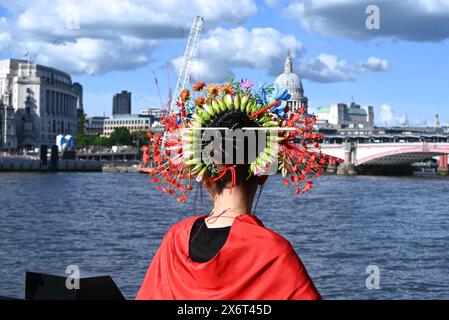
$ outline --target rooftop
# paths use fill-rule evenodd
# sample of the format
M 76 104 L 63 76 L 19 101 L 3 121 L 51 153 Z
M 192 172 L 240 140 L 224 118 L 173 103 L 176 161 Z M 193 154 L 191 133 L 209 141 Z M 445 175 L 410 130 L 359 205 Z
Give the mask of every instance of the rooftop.
M 329 107 L 320 107 L 322 108 L 317 108 L 319 109 L 315 112 L 318 113 L 329 113 L 330 109 Z
M 147 118 L 151 117 L 151 115 L 139 114 L 116 114 L 109 118 L 110 120 L 119 119 L 124 119 L 122 120 L 129 119 Z
M 367 114 L 366 110 L 359 108 L 353 108 L 349 107 L 348 109 L 347 107 L 347 112 L 350 114 L 367 115 Z

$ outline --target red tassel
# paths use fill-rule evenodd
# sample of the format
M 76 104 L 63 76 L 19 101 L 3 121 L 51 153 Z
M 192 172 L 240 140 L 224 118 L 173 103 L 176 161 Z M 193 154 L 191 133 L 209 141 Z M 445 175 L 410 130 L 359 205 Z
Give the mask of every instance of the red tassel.
M 265 107 L 250 115 L 249 118 L 253 118 L 270 109 L 275 106 L 279 105 L 282 102 L 278 101 L 276 101 L 271 104 Z
M 228 167 L 221 172 L 221 174 L 213 179 L 212 180 L 213 183 L 224 177 L 228 170 L 231 172 L 231 182 L 230 193 L 231 193 L 233 188 L 236 187 L 236 177 L 235 166 L 231 166 L 229 167 Z

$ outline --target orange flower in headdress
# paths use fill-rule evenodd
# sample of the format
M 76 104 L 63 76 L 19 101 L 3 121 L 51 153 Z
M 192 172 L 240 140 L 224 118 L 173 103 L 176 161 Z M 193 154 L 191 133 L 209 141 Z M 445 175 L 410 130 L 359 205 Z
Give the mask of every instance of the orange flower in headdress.
M 211 84 L 207 86 L 207 90 L 208 98 L 211 99 L 215 98 L 218 95 L 220 88 L 218 85 L 214 84 Z
M 228 83 L 224 83 L 226 84 L 221 85 L 220 89 L 222 94 L 224 95 L 229 94 L 233 94 L 235 93 L 234 89 L 232 85 Z
M 204 82 L 197 82 L 192 88 L 193 91 L 201 91 L 205 86 L 206 88 L 206 83 Z
M 206 103 L 206 99 L 203 97 L 199 97 L 195 100 L 194 105 L 196 107 L 201 107 Z
M 180 95 L 181 101 L 184 102 L 188 101 L 190 98 L 190 91 L 189 89 L 186 89 L 182 90 L 182 91 Z

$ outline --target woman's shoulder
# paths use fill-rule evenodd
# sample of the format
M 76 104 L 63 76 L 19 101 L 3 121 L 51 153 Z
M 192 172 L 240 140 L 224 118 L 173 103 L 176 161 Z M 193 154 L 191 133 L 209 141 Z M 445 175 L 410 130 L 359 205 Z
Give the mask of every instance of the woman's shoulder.
M 243 237 L 254 237 L 257 241 L 258 245 L 263 247 L 263 245 L 272 250 L 277 249 L 276 251 L 281 252 L 290 251 L 292 247 L 290 241 L 275 231 L 267 227 L 254 215 L 247 215 L 249 216 L 244 216 L 239 220 L 247 223 L 239 223 L 244 229 L 242 233 Z
M 243 242 L 247 243 L 248 238 L 257 239 L 256 243 L 258 246 L 267 248 L 278 253 L 289 251 L 293 248 L 290 241 L 275 231 L 267 227 L 254 215 L 243 215 L 236 218 L 240 223 L 232 225 L 231 231 L 235 238 L 237 239 L 241 238 Z M 165 237 L 171 237 L 181 235 L 189 235 L 193 223 L 198 219 L 202 217 L 207 217 L 207 215 L 195 215 L 180 220 L 173 224 L 168 230 Z M 239 230 L 232 230 L 233 229 L 241 229 Z M 254 243 L 252 240 L 250 243 Z

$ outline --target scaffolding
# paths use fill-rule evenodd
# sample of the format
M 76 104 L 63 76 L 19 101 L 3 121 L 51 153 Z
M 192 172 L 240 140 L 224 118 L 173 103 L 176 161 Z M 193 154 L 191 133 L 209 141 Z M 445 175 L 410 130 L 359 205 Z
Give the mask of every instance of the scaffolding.
M 196 55 L 197 48 L 198 44 L 203 23 L 203 17 L 199 16 L 195 16 L 191 29 L 187 43 L 184 55 L 183 63 L 181 67 L 176 86 L 174 92 L 173 98 L 170 103 L 168 113 L 170 114 L 174 110 L 176 106 L 177 98 L 181 92 L 181 91 L 187 84 L 189 80 L 190 74 L 189 75 L 190 64 Z

